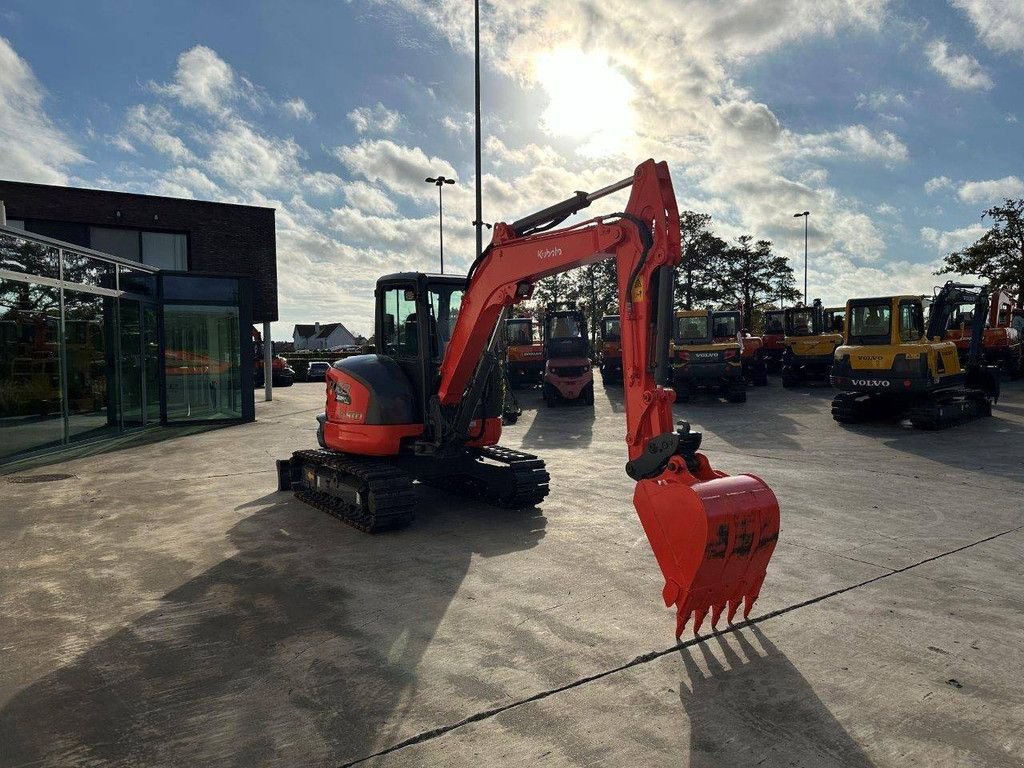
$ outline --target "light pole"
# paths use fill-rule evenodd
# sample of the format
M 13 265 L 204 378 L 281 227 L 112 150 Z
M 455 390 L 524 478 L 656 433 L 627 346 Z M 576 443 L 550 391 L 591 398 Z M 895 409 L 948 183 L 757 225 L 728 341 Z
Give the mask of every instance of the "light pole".
M 434 184 L 438 187 L 439 203 L 439 233 L 440 255 L 440 273 L 444 274 L 443 249 L 443 210 L 442 187 L 446 184 L 454 184 L 455 180 L 442 176 L 425 178 L 426 183 Z
M 482 193 L 481 162 L 481 115 L 480 84 L 480 0 L 474 0 L 474 30 L 475 34 L 474 45 L 475 73 L 475 189 L 476 216 L 474 223 L 476 231 L 476 253 L 474 258 L 478 258 L 482 251 Z
M 792 216 L 795 218 L 803 217 L 805 220 L 805 253 L 804 276 L 804 299 L 803 303 L 807 307 L 808 295 L 808 229 L 809 211 L 805 211 L 801 213 L 796 213 Z

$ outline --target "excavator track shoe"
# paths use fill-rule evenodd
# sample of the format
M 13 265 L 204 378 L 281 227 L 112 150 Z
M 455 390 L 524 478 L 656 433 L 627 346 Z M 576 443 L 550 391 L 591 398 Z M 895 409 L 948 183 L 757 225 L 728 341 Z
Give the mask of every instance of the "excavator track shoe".
M 677 612 L 676 637 L 680 638 L 692 615 L 694 634 L 699 632 L 709 612 L 714 628 L 725 612 L 730 623 L 741 606 L 746 619 L 758 597 L 779 533 L 780 519 L 778 502 L 773 492 L 761 479 L 751 475 L 726 476 L 710 471 L 704 458 L 700 474 L 708 479 L 698 479 L 688 473 L 670 470 L 657 477 L 639 481 L 634 496 L 634 505 L 666 581 L 663 597 L 667 606 L 675 606 Z
M 421 475 L 417 478 L 426 485 L 473 498 L 477 498 L 501 508 L 516 509 L 529 508 L 538 505 L 548 495 L 550 477 L 544 461 L 537 456 L 498 445 L 469 450 L 464 457 L 446 460 L 438 466 L 437 471 Z
M 294 453 L 291 459 L 278 462 L 279 484 L 283 486 L 288 483 L 298 499 L 337 518 L 363 532 L 376 533 L 408 526 L 413 521 L 415 500 L 411 479 L 406 473 L 385 462 L 340 453 L 328 450 L 308 450 Z

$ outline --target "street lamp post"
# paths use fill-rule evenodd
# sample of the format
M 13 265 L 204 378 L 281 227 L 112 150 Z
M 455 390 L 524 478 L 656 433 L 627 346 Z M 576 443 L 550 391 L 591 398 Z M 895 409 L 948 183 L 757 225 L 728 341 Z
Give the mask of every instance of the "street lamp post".
M 442 187 L 446 184 L 454 184 L 455 180 L 442 176 L 425 178 L 425 182 L 438 186 L 439 202 L 439 234 L 440 256 L 440 273 L 444 274 L 443 247 L 443 210 Z
M 805 211 L 800 213 L 795 213 L 792 217 L 797 218 L 803 217 L 805 220 L 805 253 L 804 276 L 804 289 L 803 293 L 804 297 L 804 305 L 807 306 L 808 300 L 808 229 L 809 211 Z

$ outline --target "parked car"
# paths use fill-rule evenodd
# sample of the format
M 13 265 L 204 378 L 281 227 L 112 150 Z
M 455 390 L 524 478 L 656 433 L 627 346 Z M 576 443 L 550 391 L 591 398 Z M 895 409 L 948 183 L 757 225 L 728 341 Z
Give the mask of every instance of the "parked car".
M 330 367 L 329 363 L 325 361 L 311 361 L 308 365 L 306 381 L 324 381 L 327 372 Z
M 289 365 L 287 360 L 279 355 L 275 355 L 272 359 L 272 383 L 274 387 L 285 387 L 292 386 L 295 378 L 295 370 Z M 254 387 L 260 387 L 264 386 L 263 360 L 260 358 L 255 361 L 254 380 Z

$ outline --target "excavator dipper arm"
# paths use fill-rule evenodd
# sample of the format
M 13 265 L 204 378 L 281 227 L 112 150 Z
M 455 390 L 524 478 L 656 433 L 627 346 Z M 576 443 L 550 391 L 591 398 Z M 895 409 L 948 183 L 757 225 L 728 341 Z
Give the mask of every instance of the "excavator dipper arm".
M 474 386 L 490 367 L 489 350 L 507 307 L 531 296 L 533 283 L 541 278 L 614 257 L 618 278 L 628 458 L 627 472 L 636 482 L 634 505 L 666 580 L 663 596 L 667 605 L 677 609 L 676 637 L 680 636 L 692 614 L 695 633 L 710 610 L 714 626 L 727 608 L 730 621 L 742 603 L 745 617 L 758 595 L 779 531 L 779 504 L 766 483 L 751 475 L 729 476 L 712 469 L 706 457 L 697 451 L 701 437 L 684 427 L 676 431 L 672 411 L 675 392 L 660 385 L 667 357 L 673 272 L 680 259 L 679 218 L 667 164 L 647 160 L 628 179 L 589 195 L 580 192 L 572 199 L 512 225 L 496 223 L 491 245 L 474 265 L 442 365 L 435 409 L 438 419 L 475 406 Z M 625 211 L 556 230 L 550 228 L 599 197 L 630 186 L 632 192 Z M 468 423 L 466 412 L 450 420 Z

